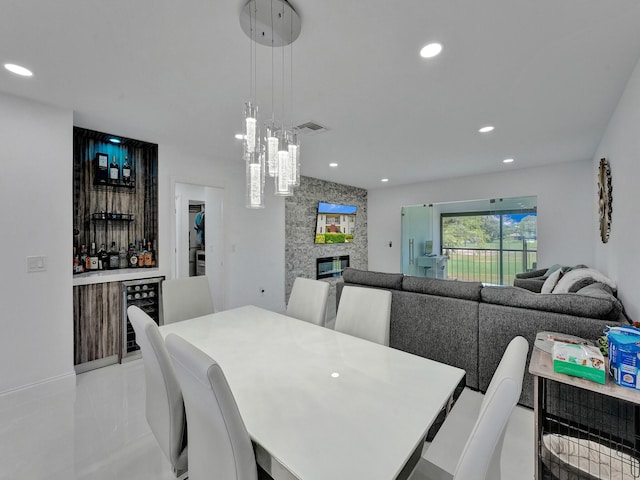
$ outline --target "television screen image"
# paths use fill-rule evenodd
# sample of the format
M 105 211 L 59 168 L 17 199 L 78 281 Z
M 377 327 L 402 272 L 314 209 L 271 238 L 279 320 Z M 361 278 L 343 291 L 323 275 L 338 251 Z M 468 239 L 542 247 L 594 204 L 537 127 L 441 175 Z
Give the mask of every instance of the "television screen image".
M 319 202 L 317 214 L 315 237 L 315 244 L 351 243 L 354 241 L 356 213 L 357 207 L 353 206 L 322 202 Z

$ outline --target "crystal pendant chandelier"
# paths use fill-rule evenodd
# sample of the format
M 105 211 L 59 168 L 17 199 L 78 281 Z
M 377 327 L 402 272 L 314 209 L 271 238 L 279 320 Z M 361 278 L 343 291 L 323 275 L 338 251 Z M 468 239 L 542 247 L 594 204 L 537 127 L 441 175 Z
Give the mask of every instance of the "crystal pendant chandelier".
M 291 164 L 287 138 L 286 131 L 282 128 L 278 133 L 278 141 L 277 164 L 275 180 L 275 196 L 288 196 L 292 194 L 292 184 L 290 180 L 290 174 Z
M 246 179 L 247 185 L 246 204 L 247 208 L 264 208 L 264 183 L 266 175 L 274 178 L 275 189 L 274 193 L 278 196 L 290 196 L 293 192 L 293 187 L 300 185 L 300 144 L 297 131 L 291 127 L 287 128 L 285 121 L 285 47 L 292 44 L 300 34 L 300 19 L 296 12 L 286 0 L 249 0 L 243 8 L 240 18 L 241 27 L 251 41 L 250 69 L 251 99 L 245 103 L 244 118 L 243 157 L 246 163 Z M 260 132 L 260 121 L 255 97 L 256 69 L 256 47 L 258 43 L 272 48 L 272 117 L 264 126 L 264 137 Z M 281 118 L 276 122 L 274 108 L 274 50 L 278 47 L 282 47 L 282 105 Z M 292 48 L 289 57 L 289 70 L 291 77 L 289 85 L 290 100 L 289 111 L 293 102 L 292 73 L 293 55 Z
M 247 187 L 246 190 L 246 208 L 264 208 L 264 194 L 265 176 L 264 149 L 261 145 L 258 151 L 245 154 Z
M 258 109 L 250 101 L 245 104 L 244 156 L 243 154 L 246 165 L 246 178 L 247 182 L 246 195 L 246 208 L 264 208 L 264 185 L 265 163 L 264 149 L 259 140 L 260 135 L 257 120 Z
M 251 101 L 247 101 L 245 104 L 245 109 L 244 116 L 245 120 L 244 137 L 244 144 L 245 154 L 249 153 L 253 153 L 258 150 L 259 140 L 259 130 L 257 122 L 258 110 L 257 106 L 253 105 Z
M 290 158 L 290 163 L 289 180 L 292 186 L 300 186 L 300 145 L 297 131 L 291 129 L 288 133 L 289 137 L 288 144 L 288 150 Z
M 275 177 L 277 172 L 278 150 L 278 137 L 277 137 L 279 129 L 275 121 L 273 119 L 266 124 L 266 146 L 267 154 L 266 152 L 267 172 L 270 177 Z

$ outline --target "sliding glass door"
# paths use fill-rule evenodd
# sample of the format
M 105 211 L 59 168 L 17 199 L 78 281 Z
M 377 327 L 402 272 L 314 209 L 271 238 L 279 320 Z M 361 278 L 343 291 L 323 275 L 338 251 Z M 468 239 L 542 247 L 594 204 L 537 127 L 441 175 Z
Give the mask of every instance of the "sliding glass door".
M 427 276 L 427 268 L 421 260 L 426 255 L 432 253 L 433 247 L 433 206 L 429 205 L 419 205 L 415 206 L 402 207 L 402 223 L 401 266 L 402 271 L 405 275 L 420 276 Z
M 449 257 L 448 266 L 449 277 L 460 280 L 475 281 L 499 285 L 511 285 L 516 273 L 534 269 L 537 258 L 537 213 L 535 207 L 483 212 L 441 213 L 441 241 L 443 253 Z

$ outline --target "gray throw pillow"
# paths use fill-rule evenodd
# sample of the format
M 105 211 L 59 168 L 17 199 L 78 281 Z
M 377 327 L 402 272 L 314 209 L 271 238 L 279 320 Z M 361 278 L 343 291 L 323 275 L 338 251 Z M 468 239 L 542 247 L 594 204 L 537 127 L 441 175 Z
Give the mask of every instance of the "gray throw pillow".
M 612 312 L 618 316 L 624 312 L 622 304 L 618 298 L 614 294 L 612 289 L 607 285 L 599 282 L 596 282 L 584 287 L 576 292 L 578 295 L 605 300 L 612 304 Z
M 558 270 L 561 270 L 563 267 L 559 264 L 555 264 L 550 267 L 549 267 L 545 273 L 542 278 L 546 279 L 547 278 L 552 274 Z

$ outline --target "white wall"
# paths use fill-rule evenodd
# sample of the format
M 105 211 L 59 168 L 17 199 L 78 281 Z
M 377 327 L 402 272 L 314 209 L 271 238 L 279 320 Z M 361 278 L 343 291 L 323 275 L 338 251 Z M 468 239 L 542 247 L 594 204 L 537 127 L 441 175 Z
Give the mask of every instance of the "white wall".
M 505 166 L 505 172 L 456 178 L 392 188 L 382 188 L 368 191 L 369 270 L 400 272 L 400 256 L 401 206 L 492 198 L 504 198 L 520 196 L 538 196 L 538 265 L 542 267 L 555 263 L 570 264 L 584 263 L 591 266 L 594 262 L 593 245 L 595 227 L 592 212 L 593 193 L 595 186 L 592 174 L 592 162 L 588 160 L 526 169 L 513 169 Z
M 0 93 L 0 143 L 2 147 L 0 183 L 0 223 L 2 230 L 0 247 L 3 257 L 0 279 L 0 394 L 57 378 L 73 379 L 72 244 L 72 162 L 73 112 Z M 159 234 L 158 245 L 161 275 L 171 278 L 174 218 L 174 186 L 176 181 L 224 188 L 224 262 L 226 289 L 225 307 L 229 308 L 249 304 L 280 311 L 284 310 L 284 200 L 269 194 L 265 209 L 255 211 L 244 208 L 245 168 L 240 160 L 193 155 L 182 149 L 159 142 Z M 26 273 L 26 256 L 46 255 L 48 271 L 41 273 Z M 125 136 L 127 132 L 112 132 Z
M 162 259 L 170 259 L 175 243 L 173 236 L 175 183 L 180 182 L 224 188 L 223 211 L 224 251 L 223 265 L 226 288 L 224 307 L 229 308 L 250 304 L 277 311 L 284 311 L 284 263 L 284 198 L 272 196 L 273 190 L 269 183 L 267 189 L 266 208 L 257 210 L 245 209 L 245 167 L 242 161 L 236 158 L 216 158 L 214 153 L 207 157 L 191 154 L 183 149 L 168 144 L 159 144 L 159 204 L 160 256 L 164 276 L 171 277 L 171 263 Z
M 611 119 L 605 134 L 597 150 L 591 173 L 595 183 L 599 160 L 604 157 L 609 159 L 611 168 L 613 205 L 611 232 L 609 242 L 603 245 L 598 235 L 594 240 L 595 256 L 595 265 L 601 271 L 618 282 L 618 294 L 624 305 L 629 317 L 635 321 L 640 321 L 640 299 L 638 295 L 640 287 L 640 205 L 638 187 L 640 180 L 640 61 L 630 78 L 619 104 Z M 594 188 L 592 199 L 594 223 L 598 225 L 598 205 L 597 192 Z
M 72 135 L 73 121 L 72 112 L 0 93 L 0 142 L 1 148 L 0 199 L 0 212 L 2 265 L 0 279 L 0 393 L 58 378 L 73 378 L 72 255 Z M 26 273 L 26 256 L 46 255 L 46 272 Z

